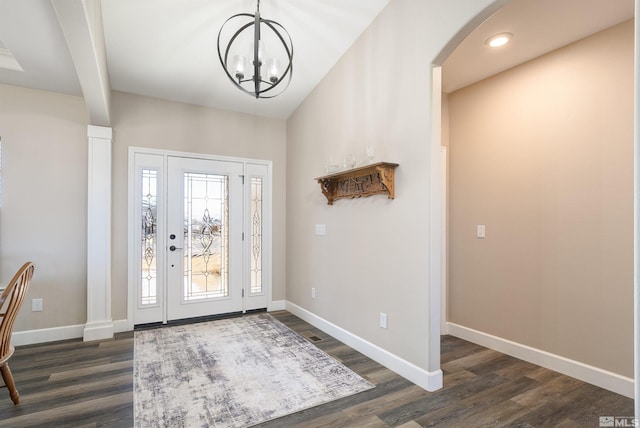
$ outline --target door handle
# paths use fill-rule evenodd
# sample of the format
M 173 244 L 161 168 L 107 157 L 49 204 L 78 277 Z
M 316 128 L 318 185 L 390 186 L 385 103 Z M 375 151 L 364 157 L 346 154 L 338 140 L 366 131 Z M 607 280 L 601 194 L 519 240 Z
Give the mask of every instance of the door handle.
M 182 249 L 183 248 L 179 248 L 174 245 L 171 245 L 169 248 L 169 250 L 173 252 L 174 251 L 178 249 Z

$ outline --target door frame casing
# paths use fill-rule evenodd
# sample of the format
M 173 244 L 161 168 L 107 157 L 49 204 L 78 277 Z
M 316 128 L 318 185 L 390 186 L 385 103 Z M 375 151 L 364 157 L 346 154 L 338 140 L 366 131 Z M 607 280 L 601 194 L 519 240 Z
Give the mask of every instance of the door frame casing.
M 264 183 L 265 189 L 263 207 L 263 235 L 262 239 L 264 251 L 263 256 L 263 277 L 265 290 L 267 297 L 267 310 L 271 310 L 272 304 L 272 188 L 272 161 L 268 160 L 222 156 L 206 154 L 129 146 L 128 151 L 128 176 L 127 181 L 128 191 L 127 214 L 127 268 L 128 272 L 127 287 L 127 327 L 132 331 L 134 327 L 136 300 L 137 270 L 132 268 L 137 265 L 136 260 L 138 256 L 136 248 L 136 229 L 140 226 L 138 214 L 135 210 L 136 192 L 136 167 L 135 160 L 136 154 L 149 155 L 159 155 L 164 157 L 164 166 L 169 156 L 188 158 L 241 163 L 245 172 L 248 164 L 266 165 L 267 171 Z M 248 186 L 244 185 L 243 190 L 243 198 L 245 198 Z M 243 248 L 248 245 L 249 240 L 245 239 L 243 243 Z M 244 283 L 242 287 L 248 287 Z M 166 322 L 166 311 L 164 317 Z

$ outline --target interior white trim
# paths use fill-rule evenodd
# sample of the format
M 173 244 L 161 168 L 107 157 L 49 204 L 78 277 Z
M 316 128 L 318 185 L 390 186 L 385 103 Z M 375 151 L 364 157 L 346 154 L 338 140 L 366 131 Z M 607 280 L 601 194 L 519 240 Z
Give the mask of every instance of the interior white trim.
M 428 349 L 427 370 L 433 372 L 440 369 L 440 342 L 442 315 L 441 313 L 442 307 L 442 257 L 444 253 L 443 242 L 443 223 L 442 212 L 444 204 L 442 197 L 443 186 L 441 173 L 442 163 L 441 145 L 442 123 L 442 87 L 441 78 L 442 70 L 440 66 L 432 65 L 431 71 L 432 75 L 431 102 L 431 138 L 428 158 L 430 175 L 429 180 L 430 185 L 429 192 L 429 227 L 427 240 L 429 245 L 428 260 L 428 300 L 427 304 L 428 316 Z
M 442 190 L 441 198 L 442 202 L 441 211 L 441 223 L 442 227 L 441 242 L 441 283 L 440 288 L 441 292 L 440 331 L 440 335 L 444 335 L 448 334 L 448 326 L 447 322 L 448 318 L 448 236 L 447 203 L 447 181 L 448 157 L 447 147 L 441 145 L 441 181 L 440 185 Z
M 281 300 L 277 301 L 271 301 L 267 308 L 268 312 L 286 310 L 286 300 Z
M 114 333 L 119 333 L 123 332 L 132 331 L 134 326 L 133 327 L 133 322 L 127 319 L 122 319 L 120 320 L 114 320 L 113 325 Z
M 102 340 L 105 339 L 113 338 L 114 332 L 114 326 L 112 320 L 107 320 L 109 321 L 87 323 L 84 329 L 83 340 L 86 341 Z
M 631 398 L 634 396 L 634 380 L 630 378 L 564 357 L 476 330 L 453 323 L 449 323 L 449 334 L 454 336 L 520 359 L 558 372 L 597 386 Z
M 429 372 L 374 344 L 328 321 L 289 301 L 286 301 L 286 310 L 306 321 L 328 334 L 367 356 L 409 380 L 428 391 L 435 391 L 442 388 L 442 381 L 443 375 L 441 370 Z
M 89 125 L 87 133 L 88 139 L 88 175 L 87 234 L 87 321 L 84 334 L 85 340 L 92 340 L 109 338 L 113 336 L 113 325 L 111 317 L 111 185 L 112 131 L 111 127 L 102 127 Z
M 111 100 L 111 90 L 107 67 L 106 53 L 101 5 L 100 1 L 68 0 L 52 0 L 51 2 L 66 41 L 68 51 L 71 56 L 89 115 L 90 122 L 98 125 L 107 126 L 111 125 L 110 114 Z
M 15 346 L 21 346 L 65 340 L 83 338 L 85 331 L 85 323 L 78 325 L 72 325 L 57 327 L 13 332 L 12 337 L 12 344 Z M 129 327 L 129 321 L 125 319 L 113 321 L 113 331 L 116 333 L 131 331 L 133 326 Z
M 85 327 L 84 323 L 79 325 L 73 325 L 49 328 L 32 330 L 20 331 L 13 332 L 11 341 L 14 346 L 19 346 L 35 344 L 49 342 L 72 339 L 82 338 Z

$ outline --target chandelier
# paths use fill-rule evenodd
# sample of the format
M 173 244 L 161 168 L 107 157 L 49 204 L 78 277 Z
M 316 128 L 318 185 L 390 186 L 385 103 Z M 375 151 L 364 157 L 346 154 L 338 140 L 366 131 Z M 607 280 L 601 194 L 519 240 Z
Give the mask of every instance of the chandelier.
M 261 18 L 260 13 L 260 0 L 258 0 L 255 14 L 244 13 L 236 14 L 225 21 L 218 34 L 217 45 L 219 59 L 227 76 L 242 91 L 256 98 L 272 98 L 280 94 L 289 86 L 293 71 L 293 48 L 290 35 L 283 26 L 272 20 Z

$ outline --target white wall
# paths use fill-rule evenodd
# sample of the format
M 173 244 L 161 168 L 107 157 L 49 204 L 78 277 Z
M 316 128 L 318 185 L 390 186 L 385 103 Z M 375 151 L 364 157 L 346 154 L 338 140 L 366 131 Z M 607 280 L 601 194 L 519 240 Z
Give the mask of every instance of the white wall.
M 36 265 L 36 272 L 25 304 L 17 320 L 14 331 L 81 325 L 86 322 L 87 156 L 87 116 L 85 104 L 82 98 L 0 84 L 0 135 L 2 139 L 2 206 L 0 210 L 0 277 L 5 283 L 25 260 L 33 260 Z M 129 146 L 149 147 L 190 152 L 273 160 L 273 300 L 285 300 L 285 186 L 286 144 L 285 121 L 269 119 L 115 92 L 113 96 L 113 222 L 112 319 L 117 320 L 126 319 L 127 312 L 127 150 Z M 30 312 L 30 300 L 35 297 L 44 298 L 44 312 Z M 63 334 L 78 334 L 82 330 L 72 329 Z
M 433 1 L 393 0 L 298 109 L 287 122 L 287 300 L 428 372 L 439 366 L 429 355 L 429 291 L 429 222 L 431 127 L 431 63 L 462 28 L 491 1 Z M 377 160 L 400 163 L 396 171 L 396 199 L 390 200 L 383 196 L 338 201 L 329 207 L 313 177 L 321 176 L 330 156 L 340 160 L 348 153 L 354 153 L 361 164 L 367 144 L 377 146 Z M 382 330 L 378 325 L 379 312 L 388 313 L 389 327 Z M 327 224 L 327 236 L 314 236 L 314 224 Z M 311 299 L 311 287 L 317 290 L 317 299 Z
M 285 132 L 276 125 L 232 114 L 124 94 L 114 94 L 114 262 L 113 319 L 122 319 L 126 313 L 126 145 L 149 146 L 190 151 L 208 150 L 224 155 L 268 158 L 273 155 L 275 173 L 286 161 L 287 173 L 274 178 L 274 298 L 286 298 L 422 368 L 433 367 L 434 360 L 429 361 L 427 314 L 428 210 L 430 122 L 431 112 L 430 64 L 435 57 L 439 64 L 472 27 L 488 15 L 484 7 L 496 8 L 507 0 L 394 0 L 290 119 Z M 82 324 L 86 318 L 86 112 L 80 98 L 0 85 L 0 134 L 3 138 L 4 207 L 0 208 L 0 276 L 7 278 L 27 255 L 39 264 L 30 297 L 45 297 L 45 312 L 20 316 L 16 330 Z M 379 196 L 326 206 L 314 177 L 321 175 L 329 156 L 341 157 L 349 151 L 363 157 L 365 144 L 376 144 L 379 159 L 399 162 L 396 201 L 389 201 Z M 254 152 L 248 144 L 267 129 L 273 143 Z M 313 224 L 327 223 L 329 235 L 321 239 L 313 236 Z M 377 328 L 378 311 L 389 312 L 389 330 Z M 53 208 L 54 215 L 43 220 L 37 213 L 44 203 Z M 243 141 L 239 147 L 233 147 L 235 131 L 242 131 Z M 310 300 L 310 286 L 318 287 L 318 299 Z M 197 143 L 206 136 L 212 138 L 204 146 Z M 167 123 L 156 120 L 156 111 Z
M 632 378 L 633 374 L 633 129 L 634 24 L 633 19 L 449 95 L 450 131 L 450 230 L 449 321 L 473 329 Z M 476 224 L 487 225 L 486 239 L 475 238 Z
M 35 262 L 36 269 L 24 306 L 17 319 L 14 330 L 19 331 L 82 324 L 86 321 L 87 152 L 87 115 L 83 98 L 0 84 L 0 135 L 2 139 L 2 205 L 0 209 L 0 280 L 4 285 L 26 260 Z M 36 297 L 44 299 L 44 311 L 31 313 L 30 300 Z
M 112 318 L 116 320 L 125 319 L 127 314 L 127 218 L 127 201 L 128 147 L 133 146 L 198 153 L 269 160 L 273 161 L 273 300 L 284 300 L 286 279 L 285 264 L 285 227 L 286 137 L 284 120 L 265 118 L 163 100 L 115 91 L 112 96 L 113 164 L 112 294 Z

